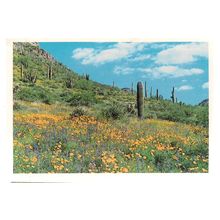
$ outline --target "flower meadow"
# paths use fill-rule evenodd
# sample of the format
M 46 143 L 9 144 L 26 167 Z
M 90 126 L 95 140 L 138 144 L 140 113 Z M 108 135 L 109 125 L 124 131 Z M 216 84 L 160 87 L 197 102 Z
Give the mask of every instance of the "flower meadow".
M 88 115 L 72 117 L 64 111 L 59 113 L 51 111 L 46 112 L 28 112 L 16 111 L 14 114 L 14 141 L 13 145 L 14 157 L 14 173 L 162 173 L 160 172 L 168 173 L 191 172 L 193 173 L 208 172 L 208 132 L 207 128 L 193 125 L 154 119 L 148 119 L 140 120 L 136 118 L 129 118 L 123 121 L 119 120 L 107 120 Z

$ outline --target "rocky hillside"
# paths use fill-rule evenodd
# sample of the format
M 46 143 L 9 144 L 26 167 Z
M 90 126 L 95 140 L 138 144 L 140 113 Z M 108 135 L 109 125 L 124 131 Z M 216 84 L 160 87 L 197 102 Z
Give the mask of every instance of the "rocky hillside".
M 96 116 L 102 115 L 107 118 L 112 118 L 119 119 L 125 116 L 133 117 L 137 117 L 137 110 L 135 106 L 136 102 L 136 93 L 127 88 L 121 90 L 116 87 L 101 84 L 91 80 L 88 73 L 81 75 L 78 74 L 59 62 L 44 50 L 40 48 L 38 43 L 33 42 L 27 43 L 15 42 L 13 50 L 13 89 L 15 106 L 14 110 L 22 110 L 27 109 L 30 103 L 44 103 L 50 105 L 55 104 L 59 106 L 71 106 L 71 110 L 78 107 L 86 108 L 91 113 Z M 181 102 L 176 103 L 176 102 L 169 100 L 164 100 L 163 97 L 152 96 L 144 99 L 144 117 L 147 118 L 162 119 L 194 124 L 200 124 L 204 126 L 208 126 L 208 105 L 203 105 L 195 106 L 187 105 Z
M 115 96 L 115 93 L 124 95 L 118 88 L 113 88 L 110 86 L 104 85 L 93 81 L 89 79 L 89 74 L 80 75 L 70 69 L 54 59 L 53 57 L 44 50 L 40 48 L 38 43 L 27 43 L 15 42 L 13 50 L 13 59 L 14 93 L 14 100 L 41 101 L 46 103 L 61 102 L 66 102 L 72 94 L 78 95 L 82 95 L 95 98 L 99 99 L 103 99 L 103 95 L 104 96 L 108 95 L 108 98 Z

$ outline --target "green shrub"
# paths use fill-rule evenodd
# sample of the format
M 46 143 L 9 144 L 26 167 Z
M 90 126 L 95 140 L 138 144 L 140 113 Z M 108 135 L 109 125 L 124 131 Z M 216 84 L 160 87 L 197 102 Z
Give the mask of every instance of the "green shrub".
M 102 115 L 104 118 L 111 119 L 119 119 L 123 117 L 125 113 L 125 111 L 123 107 L 118 104 L 111 104 L 113 105 L 109 106 L 102 110 Z
M 201 125 L 205 127 L 208 127 L 209 123 L 209 115 L 208 106 L 199 106 L 194 110 L 195 116 L 195 122 L 197 125 Z
M 15 102 L 13 104 L 13 108 L 14 112 L 16 110 L 21 110 L 22 108 L 22 107 L 19 103 Z
M 52 104 L 53 102 L 53 98 L 52 94 L 48 91 L 42 88 L 43 87 L 35 86 L 30 86 L 32 87 L 27 87 L 23 88 L 17 92 L 16 97 L 18 99 L 26 101 L 30 101 L 34 102 L 35 101 L 39 101 L 48 104 Z
M 89 105 L 97 103 L 97 99 L 96 99 L 95 95 L 89 92 L 85 92 L 81 93 L 73 94 L 70 99 L 67 100 L 68 104 L 69 102 L 71 106 L 91 106 Z
M 59 95 L 62 101 L 67 102 L 72 98 L 73 94 L 71 92 L 67 91 L 65 92 L 64 92 Z
M 75 88 L 83 90 L 87 90 L 92 91 L 93 89 L 93 83 L 92 82 L 85 79 L 81 79 L 77 81 L 76 81 L 74 85 L 74 89 Z
M 86 114 L 86 112 L 83 108 L 79 107 L 77 107 L 77 109 L 76 107 L 70 115 L 71 119 L 73 117 L 77 117 L 82 116 Z

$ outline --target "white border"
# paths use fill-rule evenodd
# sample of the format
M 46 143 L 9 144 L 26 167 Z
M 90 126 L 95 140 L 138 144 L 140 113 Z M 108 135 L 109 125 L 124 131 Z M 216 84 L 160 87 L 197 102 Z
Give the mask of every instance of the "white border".
M 0 39 L 0 101 L 0 180 L 0 195 L 1 219 L 35 220 L 44 219 L 97 219 L 133 219 L 166 219 L 173 220 L 198 219 L 203 220 L 220 218 L 218 201 L 220 197 L 220 168 L 219 112 L 220 100 L 219 96 L 220 74 L 220 61 L 219 6 L 218 1 L 211 0 L 197 1 L 187 0 L 183 1 L 169 0 L 104 1 L 100 0 L 88 1 L 84 0 L 76 1 L 34 1 L 22 0 L 18 1 L 2 0 L 0 4 L 0 20 L 1 24 Z M 173 41 L 177 39 L 181 41 L 208 41 L 210 49 L 209 59 L 210 63 L 209 76 L 210 87 L 209 91 L 211 100 L 210 105 L 210 147 L 209 174 L 136 174 L 114 175 L 108 174 L 92 175 L 85 178 L 81 175 L 75 175 L 75 181 L 70 184 L 23 184 L 11 183 L 12 177 L 10 172 L 12 156 L 10 150 L 11 142 L 9 125 L 11 121 L 7 110 L 10 88 L 7 69 L 7 54 L 6 39 L 64 39 L 68 37 L 78 39 L 108 39 L 112 40 L 119 39 L 140 39 Z
M 34 182 L 38 182 L 42 183 L 43 182 L 47 182 L 52 183 L 50 182 L 59 183 L 57 182 L 64 183 L 75 182 L 76 180 L 83 179 L 81 180 L 96 178 L 100 176 L 107 176 L 107 174 L 105 173 L 100 173 L 99 175 L 95 174 L 89 174 L 84 173 L 79 175 L 78 173 L 60 174 L 14 174 L 13 171 L 13 162 L 11 165 L 11 182 L 16 183 L 21 182 L 25 182 L 29 183 Z M 118 39 L 112 40 L 98 39 L 100 40 L 94 39 L 96 40 L 88 39 L 82 39 L 81 41 L 78 39 L 50 39 L 52 40 L 44 39 L 9 39 L 8 42 L 8 58 L 10 61 L 8 67 L 8 72 L 10 72 L 10 85 L 14 84 L 13 83 L 12 81 L 13 75 L 13 65 L 11 61 L 13 58 L 11 51 L 13 51 L 13 42 L 144 42 L 148 43 L 155 42 L 172 42 L 170 41 L 161 40 L 159 41 L 152 41 L 144 39 Z M 12 93 L 10 93 L 10 100 L 8 108 L 8 112 L 12 113 L 11 108 L 13 101 Z M 115 176 L 125 178 L 123 177 L 127 174 L 123 174 L 117 173 L 119 174 L 111 175 L 110 174 L 111 178 Z M 129 175 L 130 177 L 134 177 L 138 175 L 144 175 L 142 174 L 135 174 L 130 173 Z M 152 173 L 145 173 L 145 175 L 149 175 L 152 179 Z M 212 100 L 209 96 L 210 104 L 211 107 Z M 13 129 L 14 128 L 10 128 L 11 133 L 12 135 Z M 181 42 L 180 40 L 172 41 L 175 42 Z M 203 41 L 199 40 L 201 41 L 194 41 L 197 42 L 205 42 L 207 41 Z M 193 42 L 191 41 L 181 41 L 184 42 Z M 184 174 L 187 175 L 196 175 L 194 174 Z M 209 72 L 210 70 L 210 61 L 209 63 Z M 178 173 L 176 173 L 172 175 L 178 175 Z M 11 114 L 10 115 L 9 121 L 11 118 Z M 209 108 L 210 114 L 211 112 L 210 108 Z M 13 141 L 13 137 L 11 137 L 12 139 L 12 143 Z M 13 149 L 13 146 L 9 148 Z M 200 176 L 200 173 L 196 174 Z M 210 46 L 208 42 L 207 42 L 209 46 L 210 49 Z M 209 175 L 207 174 L 202 174 L 205 175 Z M 13 151 L 11 152 L 13 155 Z M 210 52 L 209 55 L 210 57 Z M 211 85 L 210 81 L 209 82 Z M 210 168 L 209 171 L 210 173 Z

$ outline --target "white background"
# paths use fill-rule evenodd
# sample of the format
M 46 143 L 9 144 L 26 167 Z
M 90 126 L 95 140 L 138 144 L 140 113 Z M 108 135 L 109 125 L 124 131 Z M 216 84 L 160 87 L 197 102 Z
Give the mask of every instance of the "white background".
M 152 220 L 157 219 L 181 220 L 196 219 L 220 219 L 219 207 L 220 189 L 220 147 L 218 131 L 220 95 L 219 91 L 220 59 L 220 46 L 219 23 L 220 19 L 218 1 L 166 0 L 140 1 L 142 0 L 128 1 L 81 0 L 77 2 L 64 0 L 60 1 L 35 1 L 25 0 L 17 1 L 8 0 L 0 2 L 0 111 L 0 219 L 39 219 L 106 219 L 148 219 Z M 72 40 L 128 40 L 163 41 L 209 41 L 210 107 L 210 161 L 209 174 L 128 174 L 112 175 L 108 174 L 88 175 L 76 175 L 65 177 L 59 176 L 52 177 L 52 181 L 62 178 L 72 183 L 10 183 L 13 179 L 12 172 L 12 89 L 11 84 L 12 72 L 8 65 L 11 61 L 7 49 L 7 39 L 20 39 L 51 40 L 61 39 Z M 46 177 L 41 175 L 36 175 L 28 179 L 37 181 Z

